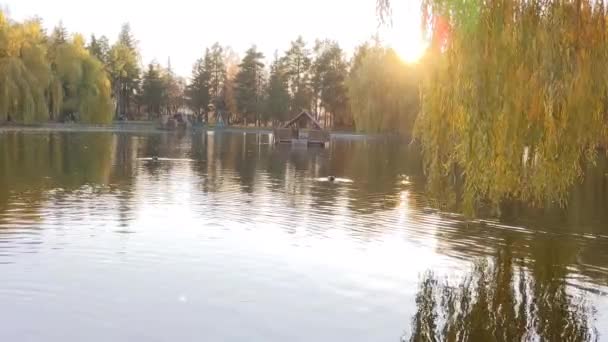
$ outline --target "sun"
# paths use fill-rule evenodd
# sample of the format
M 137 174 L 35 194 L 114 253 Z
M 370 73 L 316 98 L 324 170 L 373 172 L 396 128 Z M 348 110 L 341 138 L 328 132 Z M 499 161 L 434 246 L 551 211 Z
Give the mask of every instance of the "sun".
M 383 39 L 401 58 L 404 62 L 411 63 L 416 63 L 423 57 L 428 45 L 423 36 L 421 21 L 422 21 L 420 9 L 419 5 L 419 1 L 411 1 L 404 7 L 395 6 L 393 9 L 393 16 L 392 25 L 385 27 L 383 34 Z
M 424 42 L 410 41 L 405 41 L 399 42 L 390 43 L 391 47 L 404 62 L 412 64 L 418 62 L 423 56 L 426 50 L 426 45 Z

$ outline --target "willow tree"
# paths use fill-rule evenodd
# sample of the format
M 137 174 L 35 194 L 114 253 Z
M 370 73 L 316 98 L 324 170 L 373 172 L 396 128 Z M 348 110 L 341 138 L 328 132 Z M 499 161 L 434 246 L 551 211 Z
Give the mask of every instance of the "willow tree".
M 84 44 L 84 39 L 79 35 L 75 35 L 72 41 L 61 44 L 57 47 L 54 64 L 56 77 L 62 82 L 62 95 L 61 111 L 64 117 L 72 117 L 83 123 L 109 123 L 112 119 L 111 88 L 102 63 L 96 58 L 90 55 Z
M 59 114 L 74 113 L 83 122 L 105 123 L 111 119 L 109 83 L 102 65 L 96 58 L 92 57 L 84 47 L 84 41 L 79 35 L 75 35 L 73 40 L 65 40 L 64 28 L 57 29 L 51 37 L 46 37 L 38 20 L 26 21 L 22 23 L 11 21 L 0 12 L 0 121 L 10 121 L 22 123 L 44 122 L 50 119 L 59 118 Z
M 7 120 L 26 123 L 44 120 L 48 118 L 48 111 L 46 97 L 46 91 L 51 81 L 51 74 L 49 66 L 46 60 L 46 52 L 43 33 L 39 21 L 29 21 L 22 23 L 11 22 L 0 10 L 0 122 Z
M 588 0 L 521 0 L 499 1 L 465 0 L 423 0 L 422 13 L 432 42 L 426 63 L 426 76 L 422 86 L 423 100 L 416 131 L 422 145 L 431 187 L 436 190 L 450 188 L 452 176 L 463 176 L 463 207 L 470 210 L 485 201 L 497 204 L 506 199 L 522 200 L 537 204 L 552 202 L 564 204 L 568 190 L 583 176 L 583 164 L 594 161 L 599 147 L 606 147 L 608 127 L 606 110 L 608 89 L 608 33 L 606 23 L 606 7 L 602 1 Z M 380 9 L 384 10 L 389 0 L 380 0 Z
M 350 108 L 357 130 L 372 133 L 390 132 L 401 133 L 408 135 L 412 134 L 413 124 L 419 105 L 418 80 L 418 72 L 415 66 L 408 65 L 402 61 L 394 51 L 377 45 L 358 50 L 362 55 L 357 54 L 354 59 L 356 61 L 347 80 L 348 96 L 350 103 Z

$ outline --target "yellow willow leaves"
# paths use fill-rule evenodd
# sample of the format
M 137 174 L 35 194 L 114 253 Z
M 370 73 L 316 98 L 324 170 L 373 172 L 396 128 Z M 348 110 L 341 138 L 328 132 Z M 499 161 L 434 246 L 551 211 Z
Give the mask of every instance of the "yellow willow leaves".
M 21 23 L 10 21 L 0 10 L 0 123 L 9 120 L 22 123 L 44 122 L 50 119 L 59 119 L 61 114 L 75 114 L 81 122 L 104 123 L 109 122 L 112 117 L 110 86 L 105 72 L 100 62 L 89 54 L 84 47 L 84 41 L 81 36 L 75 35 L 72 41 L 56 46 L 53 54 L 49 54 L 49 43 L 38 21 L 32 20 Z M 53 56 L 51 61 L 49 55 Z
M 582 164 L 594 160 L 599 146 L 604 146 L 607 139 L 608 46 L 605 8 L 603 2 L 587 0 L 570 1 L 532 0 L 475 1 L 457 0 L 426 0 L 423 5 L 431 13 L 429 22 L 432 30 L 433 18 L 440 17 L 449 23 L 449 37 L 446 45 L 432 49 L 425 62 L 427 70 L 422 86 L 422 108 L 416 124 L 416 134 L 422 146 L 431 189 L 456 201 L 452 191 L 457 179 L 463 178 L 461 207 L 470 213 L 480 204 L 488 200 L 495 204 L 506 199 L 526 200 L 538 204 L 554 201 L 565 203 L 567 191 L 582 175 Z
M 56 52 L 56 73 L 58 77 L 62 82 L 63 99 L 62 106 L 63 111 L 70 113 L 77 113 L 79 121 L 89 123 L 108 123 L 111 119 L 110 84 L 105 74 L 101 62 L 90 56 L 88 51 L 84 47 L 80 37 L 76 35 L 73 43 L 66 43 L 58 46 Z
M 42 37 L 40 27 L 37 22 L 31 21 L 20 24 L 12 24 L 0 12 L 0 121 L 5 121 L 10 115 L 13 120 L 29 123 L 45 118 L 47 112 L 46 108 L 44 90 L 49 77 L 50 70 L 44 58 L 45 50 L 39 46 L 42 41 Z

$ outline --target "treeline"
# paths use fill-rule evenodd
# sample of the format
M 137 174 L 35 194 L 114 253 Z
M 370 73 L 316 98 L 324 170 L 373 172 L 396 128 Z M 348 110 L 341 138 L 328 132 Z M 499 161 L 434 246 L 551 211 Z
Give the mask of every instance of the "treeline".
M 352 126 L 352 118 L 349 112 L 346 83 L 348 75 L 349 65 L 344 53 L 337 42 L 327 40 L 315 42 L 314 47 L 309 49 L 303 39 L 300 37 L 291 43 L 289 48 L 281 57 L 276 53 L 269 65 L 265 65 L 265 56 L 253 46 L 247 50 L 244 57 L 236 63 L 227 59 L 225 51 L 231 49 L 222 47 L 217 42 L 195 63 L 190 83 L 185 91 L 187 102 L 195 113 L 206 113 L 207 104 L 211 103 L 219 111 L 226 112 L 232 123 L 248 124 L 252 123 L 264 125 L 286 120 L 292 115 L 302 110 L 307 110 L 316 115 L 325 125 Z
M 19 22 L 12 21 L 0 13 L 0 123 L 8 121 L 22 123 L 72 120 L 81 122 L 106 123 L 114 119 L 153 120 L 164 114 L 191 113 L 202 122 L 212 122 L 219 114 L 232 125 L 272 125 L 286 120 L 301 110 L 308 110 L 327 127 L 353 128 L 370 132 L 409 132 L 418 104 L 417 72 L 414 68 L 403 63 L 393 51 L 384 47 L 376 40 L 362 44 L 349 59 L 337 41 L 319 40 L 309 45 L 300 37 L 291 42 L 288 50 L 268 58 L 253 45 L 241 58 L 229 47 L 217 43 L 207 49 L 195 63 L 188 79 L 176 75 L 169 60 L 162 64 L 156 61 L 143 65 L 137 41 L 126 23 L 117 38 L 112 44 L 107 37 L 91 35 L 87 43 L 80 34 L 70 34 L 61 24 L 48 34 L 36 19 Z
M 395 52 L 382 46 L 378 41 L 366 42 L 357 48 L 352 58 L 348 59 L 337 41 L 317 40 L 310 48 L 302 38 L 298 37 L 281 56 L 276 52 L 270 62 L 266 63 L 266 56 L 254 45 L 247 50 L 243 58 L 239 59 L 231 48 L 215 42 L 194 64 L 189 82 L 175 77 L 169 65 L 164 67 L 157 63 L 151 63 L 143 75 L 142 103 L 144 113 L 140 107 L 129 112 L 153 118 L 161 114 L 171 114 L 183 108 L 189 108 L 201 122 L 211 122 L 218 113 L 231 124 L 273 125 L 285 121 L 302 110 L 310 111 L 326 127 L 354 128 L 369 132 L 411 132 L 418 107 L 418 72 L 415 67 L 404 64 Z

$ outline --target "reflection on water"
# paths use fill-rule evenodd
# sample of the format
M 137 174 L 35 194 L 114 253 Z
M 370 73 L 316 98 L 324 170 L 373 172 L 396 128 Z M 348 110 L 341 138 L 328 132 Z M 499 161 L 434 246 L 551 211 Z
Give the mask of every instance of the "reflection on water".
M 198 341 L 202 339 L 229 341 L 337 340 L 364 341 L 427 340 L 590 340 L 608 334 L 607 300 L 608 268 L 607 166 L 603 160 L 588 172 L 591 176 L 573 191 L 569 208 L 538 210 L 513 206 L 504 209 L 505 219 L 467 222 L 460 216 L 429 209 L 418 155 L 405 144 L 378 139 L 336 138 L 328 149 L 305 149 L 270 145 L 268 135 L 209 132 L 156 134 L 68 133 L 0 133 L 0 317 L 3 321 L 0 340 L 99 340 L 165 340 Z
M 458 283 L 442 282 L 430 272 L 426 273 L 422 279 L 416 299 L 417 312 L 412 321 L 412 330 L 409 341 L 593 341 L 598 339 L 598 334 L 593 324 L 595 309 L 586 299 L 585 293 L 580 291 L 568 291 L 566 280 L 568 271 L 558 259 L 562 258 L 548 246 L 538 246 L 537 258 L 530 261 L 533 265 L 526 267 L 524 260 L 516 260 L 508 244 L 492 259 L 478 259 L 471 272 L 464 275 Z

